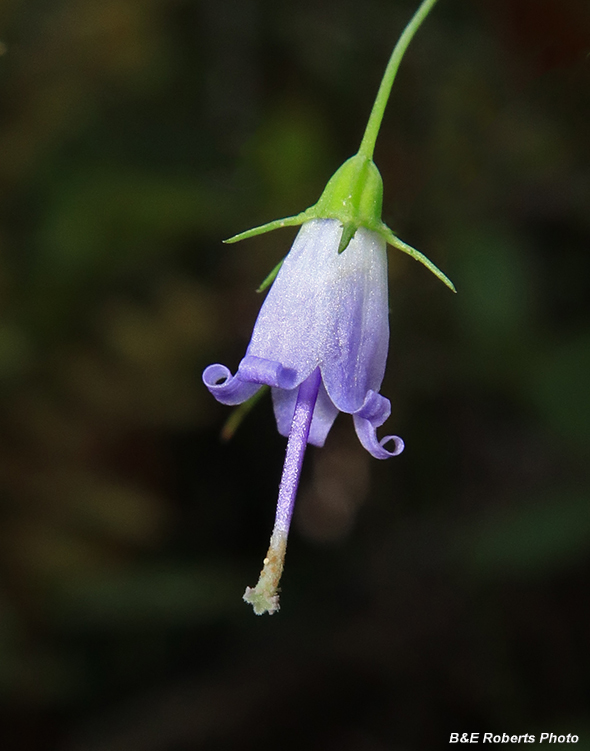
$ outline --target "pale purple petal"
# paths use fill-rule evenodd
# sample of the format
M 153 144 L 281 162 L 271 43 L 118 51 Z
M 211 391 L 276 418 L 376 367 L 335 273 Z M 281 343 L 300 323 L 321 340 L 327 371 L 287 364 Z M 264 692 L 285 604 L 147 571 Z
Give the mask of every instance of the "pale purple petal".
M 307 221 L 301 228 L 264 302 L 255 325 L 247 354 L 278 361 L 297 372 L 296 385 L 303 381 L 323 360 L 326 349 L 326 339 L 330 335 L 331 309 L 336 281 L 333 267 L 343 226 L 338 221 L 328 219 Z
M 203 373 L 203 381 L 213 396 L 221 403 L 232 406 L 240 404 L 255 394 L 263 384 L 282 389 L 292 389 L 295 378 L 294 371 L 283 367 L 281 363 L 247 355 L 241 362 L 236 375 L 232 376 L 228 368 L 220 363 L 208 366 Z
M 397 436 L 387 436 L 379 440 L 376 435 L 376 429 L 386 421 L 391 412 L 391 406 L 389 400 L 374 391 L 369 391 L 363 405 L 353 416 L 356 433 L 363 447 L 377 459 L 386 459 L 399 454 L 404 450 L 404 441 Z M 395 443 L 392 451 L 388 451 L 384 445 L 391 441 Z
M 388 350 L 389 334 L 386 244 L 384 240 L 374 232 L 360 227 L 344 252 L 337 256 L 338 280 L 332 296 L 330 330 L 321 368 L 323 381 L 330 397 L 338 409 L 352 414 L 361 408 L 369 390 L 379 391 L 384 375 Z
M 320 386 L 315 408 L 308 441 L 313 445 L 322 447 L 337 415 L 338 411 L 328 396 L 322 382 Z M 290 390 L 273 389 L 272 394 L 274 411 L 278 430 L 281 435 L 288 436 L 290 432 L 297 398 L 298 388 Z
M 310 430 L 309 441 L 312 445 L 320 447 L 324 445 L 328 434 L 337 416 L 339 411 L 333 403 L 327 393 L 322 380 Z
M 202 377 L 204 383 L 216 400 L 223 404 L 231 406 L 238 405 L 245 401 L 256 393 L 260 387 L 259 383 L 246 382 L 240 378 L 239 373 L 233 376 L 228 368 L 220 364 L 214 364 L 207 367 L 204 371 Z
M 290 390 L 276 389 L 272 389 L 272 398 L 274 413 L 277 425 L 278 432 L 283 436 L 287 437 L 290 431 L 296 403 L 298 391 L 298 387 Z
M 275 360 L 269 360 L 264 358 L 247 354 L 240 363 L 238 370 L 239 377 L 243 380 L 267 385 L 275 388 L 286 389 L 292 389 L 297 383 L 297 374 L 293 369 L 284 366 L 282 362 Z
M 342 225 L 335 219 L 311 220 L 303 225 L 263 305 L 256 323 L 247 354 L 278 362 L 296 372 L 295 384 L 301 383 L 319 364 L 322 374 L 322 380 L 333 403 L 339 410 L 351 413 L 360 408 L 369 389 L 379 390 L 384 373 L 388 346 L 387 260 L 384 240 L 375 232 L 360 227 L 343 253 L 338 254 L 338 245 L 342 231 Z

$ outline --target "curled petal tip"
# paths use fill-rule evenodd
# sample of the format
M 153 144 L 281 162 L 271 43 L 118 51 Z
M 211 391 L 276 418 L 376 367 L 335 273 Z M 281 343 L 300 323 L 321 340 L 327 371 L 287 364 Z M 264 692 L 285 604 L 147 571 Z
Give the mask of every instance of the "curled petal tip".
M 400 437 L 391 435 L 383 438 L 381 440 L 377 439 L 375 426 L 368 420 L 355 415 L 354 420 L 355 428 L 359 439 L 364 448 L 375 458 L 383 460 L 399 455 L 404 449 L 404 442 Z M 393 440 L 394 444 L 393 450 L 389 450 L 384 446 Z
M 405 447 L 405 443 L 401 437 L 392 435 L 382 438 L 379 443 L 383 450 L 386 451 L 389 457 L 397 456 L 403 452 Z M 393 449 L 389 451 L 385 447 L 387 443 L 391 442 L 392 440 L 394 443 Z
M 404 449 L 404 441 L 397 436 L 387 436 L 379 440 L 376 434 L 377 428 L 382 425 L 389 416 L 391 411 L 390 401 L 376 392 L 369 391 L 363 405 L 360 410 L 353 414 L 354 423 L 358 438 L 365 449 L 373 456 L 378 459 L 387 459 L 400 454 Z M 384 446 L 392 440 L 394 443 L 393 451 L 389 451 Z
M 226 405 L 234 406 L 242 403 L 254 395 L 260 389 L 260 384 L 243 381 L 238 374 L 232 376 L 231 371 L 225 366 L 221 364 L 214 364 L 207 367 L 203 373 L 202 378 L 205 385 L 217 401 Z
M 296 385 L 297 374 L 293 369 L 284 367 L 280 363 L 263 358 L 247 355 L 241 362 L 237 373 L 232 376 L 231 371 L 225 366 L 221 364 L 212 364 L 204 370 L 202 377 L 204 383 L 212 395 L 221 403 L 232 406 L 241 404 L 255 395 L 264 384 L 277 388 L 290 389 Z
M 212 364 L 205 369 L 203 373 L 203 381 L 208 388 L 219 386 L 223 386 L 231 377 L 231 371 L 225 366 L 221 364 Z

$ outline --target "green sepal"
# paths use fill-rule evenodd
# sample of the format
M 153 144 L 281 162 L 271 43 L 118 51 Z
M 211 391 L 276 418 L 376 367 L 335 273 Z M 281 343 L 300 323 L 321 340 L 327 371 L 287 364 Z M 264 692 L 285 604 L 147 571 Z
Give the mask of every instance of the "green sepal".
M 338 252 L 340 254 L 346 249 L 357 231 L 358 227 L 353 224 L 344 224 L 341 238 L 339 243 Z
M 452 291 L 456 294 L 456 288 L 450 279 L 431 261 L 423 254 L 398 238 L 386 224 L 382 223 L 380 227 L 377 231 L 390 245 L 407 254 L 424 265 L 428 269 Z
M 221 440 L 225 442 L 231 440 L 245 418 L 254 407 L 269 390 L 270 386 L 263 385 L 254 395 L 234 409 L 225 423 L 221 431 L 220 436 Z
M 353 237 L 356 230 L 361 226 L 378 231 L 381 224 L 381 217 L 383 198 L 383 183 L 379 172 L 373 161 L 365 156 L 357 154 L 346 161 L 329 180 L 318 202 L 304 212 L 306 219 L 321 218 L 337 219 L 350 234 L 349 241 Z
M 230 244 L 285 227 L 300 225 L 313 219 L 337 219 L 343 226 L 343 232 L 339 247 L 339 253 L 344 251 L 360 226 L 376 231 L 380 231 L 383 196 L 383 181 L 377 168 L 372 159 L 358 153 L 346 161 L 329 180 L 318 202 L 300 214 L 270 222 L 235 235 L 223 242 Z
M 269 222 L 265 224 L 242 232 L 223 241 L 226 244 L 230 244 L 259 235 L 284 227 L 299 226 L 309 219 L 305 211 L 297 215 Z
M 255 292 L 261 293 L 267 289 L 274 281 L 284 261 L 284 257 L 273 269 L 264 280 Z

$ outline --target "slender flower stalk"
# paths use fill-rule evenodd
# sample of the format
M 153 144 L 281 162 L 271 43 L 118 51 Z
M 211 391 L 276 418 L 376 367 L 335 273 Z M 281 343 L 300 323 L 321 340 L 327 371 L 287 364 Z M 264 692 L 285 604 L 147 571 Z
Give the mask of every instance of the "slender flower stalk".
M 369 159 L 373 158 L 375 144 L 394 81 L 402 59 L 409 44 L 418 29 L 438 0 L 424 0 L 404 30 L 395 46 L 385 71 L 372 109 L 358 153 Z
M 260 310 L 247 351 L 234 375 L 222 364 L 212 364 L 203 372 L 203 381 L 216 400 L 228 405 L 241 405 L 238 420 L 260 396 L 260 390 L 270 386 L 278 431 L 288 439 L 273 533 L 257 586 L 246 589 L 244 600 L 253 605 L 255 614 L 273 613 L 279 610 L 278 587 L 284 564 L 289 529 L 307 443 L 322 447 L 339 411 L 352 415 L 359 442 L 374 457 L 383 460 L 401 453 L 405 445 L 400 437 L 389 435 L 379 439 L 376 432 L 391 415 L 390 401 L 379 393 L 384 375 L 389 343 L 387 268 L 386 244 L 392 245 L 422 263 L 455 292 L 452 282 L 425 256 L 399 239 L 381 220 L 383 188 L 381 176 L 372 159 L 375 143 L 395 76 L 407 45 L 437 0 L 424 0 L 396 44 L 380 87 L 358 153 L 346 161 L 329 180 L 318 202 L 302 213 L 243 232 L 225 241 L 231 243 L 282 227 L 302 225 L 290 251 L 268 276 L 259 289 L 271 288 Z M 230 435 L 238 424 L 236 419 L 228 425 L 226 435 Z

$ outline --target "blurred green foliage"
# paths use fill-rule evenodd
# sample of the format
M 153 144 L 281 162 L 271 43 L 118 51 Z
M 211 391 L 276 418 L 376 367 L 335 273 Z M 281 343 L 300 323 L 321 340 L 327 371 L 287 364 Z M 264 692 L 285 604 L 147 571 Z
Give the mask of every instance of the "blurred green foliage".
M 276 434 L 268 400 L 253 411 L 227 446 L 218 437 L 227 414 L 201 386 L 200 371 L 213 360 L 238 365 L 261 300 L 254 290 L 285 253 L 294 234 L 287 230 L 227 248 L 220 241 L 254 224 L 298 212 L 316 201 L 329 175 L 356 150 L 389 50 L 417 4 L 408 0 L 101 0 L 7 0 L 0 5 L 0 689 L 6 710 L 0 716 L 2 750 L 127 751 L 249 750 L 273 743 L 283 749 L 424 749 L 446 745 L 449 731 L 572 732 L 589 748 L 590 613 L 585 597 L 590 569 L 590 211 L 590 8 L 585 0 L 441 0 L 404 60 L 375 154 L 385 185 L 384 219 L 408 242 L 424 251 L 456 282 L 459 294 L 453 297 L 416 263 L 391 251 L 391 358 L 383 391 L 393 402 L 392 428 L 406 439 L 405 455 L 385 464 L 369 461 L 341 416 L 324 450 L 309 452 L 284 579 L 281 614 L 260 621 L 239 601 L 245 585 L 254 583 L 271 524 L 284 441 Z

